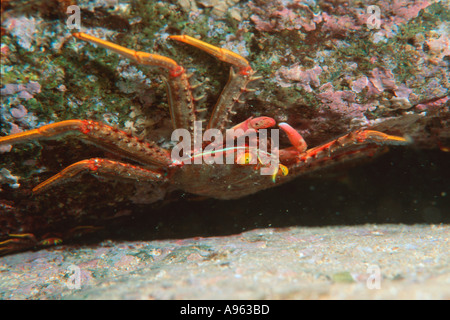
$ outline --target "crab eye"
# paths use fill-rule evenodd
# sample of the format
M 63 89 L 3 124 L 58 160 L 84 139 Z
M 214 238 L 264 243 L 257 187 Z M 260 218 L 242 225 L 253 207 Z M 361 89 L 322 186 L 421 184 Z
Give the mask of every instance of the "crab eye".
M 273 175 L 272 176 L 272 180 L 275 184 L 276 180 L 276 177 L 280 175 L 285 176 L 287 176 L 289 171 L 287 167 L 281 164 L 279 164 L 278 169 L 274 171 Z
M 247 152 L 246 153 L 238 157 L 237 162 L 237 164 L 250 164 L 253 158 L 251 154 L 252 153 Z
M 284 176 L 287 176 L 289 172 L 288 168 L 285 166 L 281 164 L 279 164 L 279 173 L 281 170 L 281 174 Z

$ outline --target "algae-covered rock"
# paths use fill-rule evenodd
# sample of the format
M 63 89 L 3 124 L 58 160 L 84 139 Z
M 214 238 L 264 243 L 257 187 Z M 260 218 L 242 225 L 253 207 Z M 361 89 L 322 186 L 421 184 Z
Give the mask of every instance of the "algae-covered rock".
M 192 83 L 202 83 L 195 92 L 196 97 L 206 94 L 207 98 L 199 101 L 200 108 L 212 109 L 229 75 L 229 66 L 196 49 L 171 41 L 168 36 L 174 34 L 187 34 L 236 52 L 248 59 L 262 79 L 251 84 L 256 91 L 248 94 L 233 120 L 237 123 L 251 116 L 267 115 L 289 123 L 303 135 L 309 146 L 314 146 L 356 129 L 367 128 L 407 137 L 417 150 L 439 149 L 448 151 L 450 140 L 449 62 L 450 9 L 445 1 L 378 1 L 375 7 L 368 1 L 331 2 L 327 1 L 224 1 L 220 6 L 214 1 L 44 1 L 29 0 L 21 2 L 2 1 L 1 81 L 0 134 L 6 135 L 67 119 L 94 119 L 155 141 L 165 147 L 170 147 L 171 123 L 163 74 L 156 68 L 140 66 L 103 49 L 71 37 L 70 17 L 78 11 L 82 31 L 133 49 L 161 54 L 174 59 L 194 74 Z M 112 156 L 97 148 L 69 138 L 56 140 L 1 148 L 0 240 L 13 233 L 63 231 L 81 224 L 95 227 L 98 222 L 133 214 L 133 204 L 150 204 L 147 210 L 181 196 L 167 197 L 165 191 L 145 183 L 102 182 L 88 175 L 43 195 L 31 195 L 32 187 L 74 162 L 96 156 Z M 68 5 L 78 6 L 79 11 L 67 10 Z

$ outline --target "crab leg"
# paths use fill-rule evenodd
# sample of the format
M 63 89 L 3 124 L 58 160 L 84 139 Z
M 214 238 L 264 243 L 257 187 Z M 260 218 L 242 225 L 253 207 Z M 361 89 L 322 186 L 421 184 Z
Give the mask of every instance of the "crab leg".
M 391 145 L 404 145 L 410 142 L 403 137 L 395 136 L 372 130 L 360 130 L 351 132 L 323 145 L 306 150 L 306 144 L 297 131 L 287 124 L 284 123 L 279 126 L 288 136 L 294 147 L 284 149 L 280 151 L 280 155 L 281 161 L 286 163 L 290 162 L 294 164 L 290 168 L 291 173 L 295 175 L 311 172 L 312 170 L 319 169 L 332 165 L 338 162 L 337 160 L 341 161 L 351 160 L 374 155 L 385 150 L 384 146 Z
M 33 140 L 54 138 L 66 134 L 82 133 L 81 139 L 86 140 L 94 144 L 102 147 L 110 151 L 148 165 L 168 166 L 172 163 L 169 152 L 161 147 L 157 146 L 155 142 L 145 142 L 125 132 L 101 123 L 89 120 L 68 120 L 46 125 L 39 128 L 7 136 L 0 137 L 0 145 L 13 144 L 25 142 Z
M 312 173 L 318 170 L 321 170 L 335 166 L 350 164 L 355 161 L 375 157 L 384 153 L 388 151 L 387 146 L 382 146 L 370 144 L 368 145 L 360 146 L 358 148 L 344 152 L 335 153 L 329 157 L 324 157 L 315 159 L 311 161 L 305 162 L 299 162 L 290 168 L 290 173 L 295 176 Z
M 22 234 L 10 234 L 8 239 L 0 242 L 0 256 L 2 256 L 20 250 L 31 248 L 35 246 L 38 242 L 33 234 L 29 233 Z
M 233 109 L 236 102 L 241 102 L 239 99 L 243 92 L 253 91 L 247 88 L 248 83 L 259 78 L 260 77 L 253 77 L 254 72 L 246 59 L 232 51 L 214 46 L 202 41 L 186 35 L 174 35 L 168 37 L 170 38 L 196 47 L 214 56 L 220 60 L 231 64 L 238 69 L 237 73 L 231 67 L 229 79 L 222 92 L 215 106 L 207 128 L 214 128 L 223 131 L 226 129 L 231 121 L 230 116 L 236 113 Z
M 129 49 L 84 33 L 79 32 L 72 35 L 79 39 L 93 43 L 107 49 L 115 52 L 140 64 L 161 67 L 169 71 L 168 84 L 168 93 L 171 117 L 174 129 L 181 128 L 187 129 L 193 132 L 194 127 L 194 123 L 196 119 L 195 112 L 194 100 L 189 82 L 184 68 L 171 59 L 160 55 L 137 51 Z
M 57 174 L 53 176 L 36 186 L 32 191 L 36 193 L 40 192 L 56 185 L 67 181 L 80 174 L 86 172 L 97 175 L 118 179 L 124 179 L 141 180 L 157 182 L 165 182 L 167 179 L 160 173 L 149 170 L 145 168 L 125 163 L 99 158 L 91 158 L 93 159 L 84 160 L 77 162 L 67 167 Z
M 269 128 L 275 125 L 276 121 L 272 118 L 268 117 L 259 117 L 255 118 L 251 117 L 250 118 L 238 124 L 231 128 L 231 129 L 236 130 L 242 129 L 244 132 L 250 129 L 256 130 Z
M 302 136 L 293 128 L 288 124 L 286 123 L 279 123 L 279 127 L 286 133 L 291 143 L 296 150 L 300 153 L 302 153 L 307 150 L 307 145 Z
M 257 131 L 261 129 L 265 129 L 273 126 L 277 123 L 273 118 L 267 117 L 259 117 L 255 118 L 251 117 L 246 120 L 236 125 L 230 129 L 231 134 L 227 133 L 225 141 L 216 141 L 212 142 L 209 146 L 209 150 L 216 149 L 224 148 L 224 142 L 226 143 L 229 138 L 228 144 L 229 143 L 247 134 L 247 132 L 252 130 Z M 234 148 L 228 151 L 234 154 Z M 201 156 L 201 154 L 198 155 Z
M 384 133 L 372 130 L 357 130 L 359 131 L 354 131 L 323 145 L 307 150 L 299 156 L 299 161 L 306 163 L 310 161 L 322 158 L 332 157 L 335 154 L 346 153 L 348 149 L 351 154 L 355 148 L 355 146 L 375 144 L 379 146 L 388 145 L 404 145 L 409 143 L 409 141 L 402 137 L 385 134 Z

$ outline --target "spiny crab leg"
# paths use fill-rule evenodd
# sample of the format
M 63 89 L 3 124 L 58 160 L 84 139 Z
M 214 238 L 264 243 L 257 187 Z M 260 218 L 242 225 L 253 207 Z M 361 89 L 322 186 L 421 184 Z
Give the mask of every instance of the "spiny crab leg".
M 155 182 L 164 182 L 168 180 L 161 173 L 149 170 L 140 166 L 136 166 L 126 163 L 99 158 L 93 158 L 91 159 L 83 160 L 75 163 L 67 167 L 57 174 L 53 176 L 36 186 L 32 191 L 36 193 L 40 192 L 64 182 L 69 181 L 76 176 L 86 172 L 100 176 L 116 179 L 127 179 L 148 181 Z
M 115 44 L 111 42 L 94 37 L 80 32 L 72 34 L 77 38 L 92 43 L 96 44 L 102 47 L 115 52 L 125 57 L 133 60 L 140 64 L 161 67 L 169 71 L 168 86 L 168 93 L 171 117 L 174 129 L 183 128 L 193 132 L 194 128 L 194 123 L 196 119 L 194 101 L 190 85 L 184 68 L 171 59 L 160 55 L 132 50 Z
M 339 153 L 345 153 L 348 149 L 351 153 L 353 146 L 374 144 L 379 146 L 390 145 L 404 145 L 409 144 L 408 140 L 402 137 L 390 135 L 380 132 L 372 130 L 357 130 L 340 137 L 330 142 L 308 150 L 299 156 L 299 160 L 302 162 L 307 162 L 313 159 L 316 160 L 323 157 L 330 157 L 334 154 Z
M 223 131 L 226 129 L 231 121 L 230 116 L 236 113 L 233 109 L 235 104 L 241 102 L 239 99 L 242 93 L 253 90 L 247 88 L 248 83 L 259 78 L 260 77 L 253 77 L 254 72 L 246 59 L 239 55 L 227 49 L 217 47 L 186 35 L 173 35 L 168 38 L 175 40 L 194 46 L 216 57 L 220 60 L 229 63 L 238 68 L 237 74 L 232 67 L 230 70 L 230 74 L 229 79 L 222 92 L 215 106 L 209 122 L 207 128 L 214 128 Z
M 332 165 L 338 162 L 333 160 L 341 160 L 339 161 L 351 160 L 364 157 L 371 156 L 384 150 L 383 146 L 394 145 L 405 145 L 411 142 L 402 137 L 390 135 L 378 131 L 370 130 L 359 130 L 351 132 L 325 144 L 309 149 L 300 134 L 289 125 L 283 122 L 279 126 L 287 135 L 294 147 L 284 149 L 280 151 L 280 160 L 293 163 L 290 170 L 295 176 L 301 173 L 306 173 Z
M 183 71 L 182 67 L 177 64 L 174 60 L 164 56 L 133 50 L 93 36 L 87 34 L 85 33 L 79 32 L 72 35 L 81 40 L 96 44 L 104 48 L 115 52 L 125 57 L 133 60 L 140 64 L 146 65 L 157 66 L 167 69 L 173 77 Z
M 7 136 L 0 136 L 0 145 L 14 144 L 26 142 L 34 140 L 54 138 L 66 134 L 82 133 L 81 138 L 110 151 L 148 165 L 167 166 L 172 163 L 169 152 L 159 146 L 154 142 L 145 142 L 125 132 L 104 124 L 95 121 L 87 120 L 67 120 L 52 124 L 46 125 L 39 128 Z

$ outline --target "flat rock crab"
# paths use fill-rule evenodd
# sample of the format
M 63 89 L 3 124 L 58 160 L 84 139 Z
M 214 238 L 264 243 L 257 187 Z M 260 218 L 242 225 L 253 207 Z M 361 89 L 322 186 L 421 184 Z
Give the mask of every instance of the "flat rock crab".
M 301 175 L 359 158 L 369 157 L 384 150 L 387 145 L 400 145 L 408 143 L 407 139 L 371 130 L 360 130 L 351 132 L 322 145 L 309 149 L 302 136 L 287 123 L 279 123 L 278 127 L 286 134 L 292 146 L 281 150 L 269 140 L 263 149 L 261 136 L 250 136 L 248 142 L 238 146 L 224 147 L 225 141 L 217 138 L 221 133 L 230 128 L 239 133 L 231 137 L 233 141 L 251 132 L 257 134 L 276 125 L 276 121 L 269 117 L 250 118 L 234 126 L 230 125 L 232 115 L 236 114 L 236 106 L 241 103 L 242 93 L 253 91 L 247 85 L 258 78 L 247 60 L 232 51 L 216 47 L 187 35 L 169 36 L 170 39 L 192 45 L 231 65 L 229 79 L 213 109 L 205 131 L 198 127 L 197 115 L 204 111 L 196 107 L 191 85 L 185 69 L 172 59 L 160 55 L 132 50 L 84 33 L 73 33 L 74 37 L 111 50 L 140 64 L 160 67 L 168 72 L 167 88 L 173 129 L 188 131 L 188 136 L 183 139 L 193 140 L 193 147 L 186 151 L 183 158 L 174 157 L 175 153 L 161 147 L 156 142 L 143 139 L 97 121 L 76 119 L 63 121 L 20 133 L 0 137 L 0 146 L 42 139 L 55 139 L 67 134 L 76 135 L 82 140 L 92 143 L 132 162 L 120 161 L 103 158 L 91 158 L 74 163 L 33 188 L 34 193 L 42 192 L 87 172 L 94 175 L 117 179 L 149 181 L 169 191 L 180 189 L 188 193 L 220 199 L 232 199 L 242 197 L 281 184 Z M 33 234 L 9 234 L 10 238 L 0 243 L 0 254 L 16 251 L 26 247 L 59 243 L 60 239 L 45 239 L 38 241 Z M 201 161 L 210 155 L 230 157 L 233 161 L 226 163 Z M 217 134 L 214 140 L 202 141 L 198 136 L 213 128 Z M 275 158 L 275 162 L 267 161 Z

